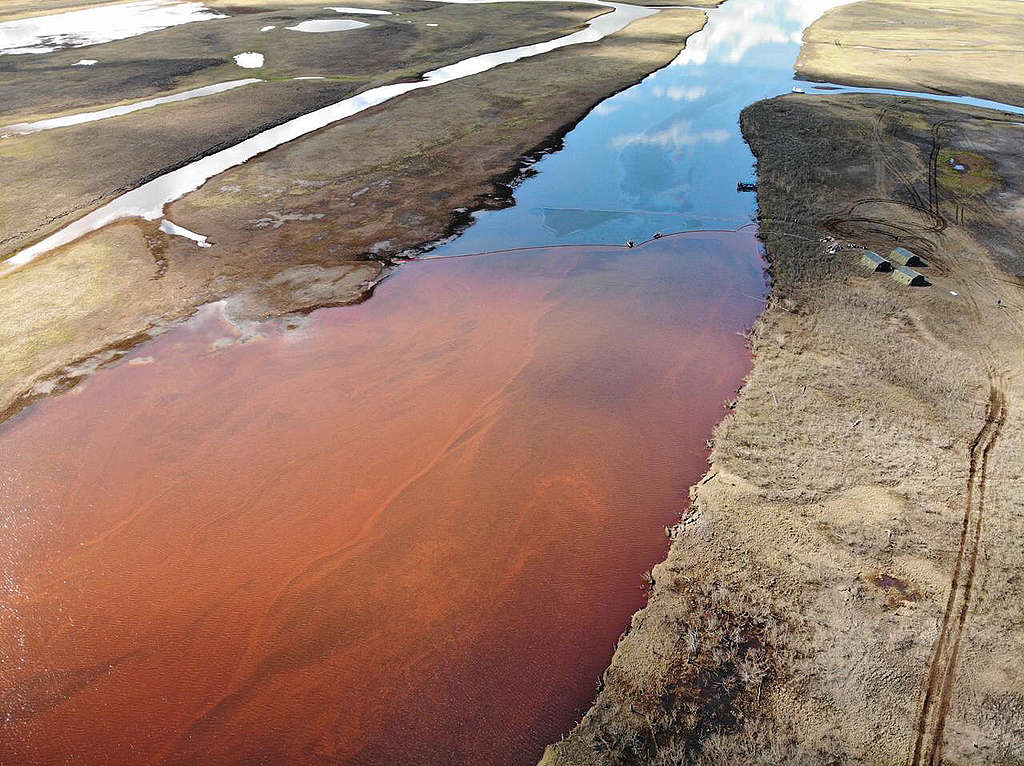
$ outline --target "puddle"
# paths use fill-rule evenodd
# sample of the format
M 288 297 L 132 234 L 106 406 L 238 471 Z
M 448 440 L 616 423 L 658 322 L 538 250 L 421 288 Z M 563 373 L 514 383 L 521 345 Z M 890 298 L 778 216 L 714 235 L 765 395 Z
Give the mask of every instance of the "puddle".
M 0 560 L 4 569 L 0 642 L 15 703 L 0 750 L 46 762 L 205 762 L 310 762 L 312 752 L 335 764 L 532 764 L 586 707 L 616 639 L 644 598 L 640 574 L 665 556 L 664 527 L 676 521 L 705 465 L 704 440 L 750 365 L 741 332 L 759 313 L 764 281 L 753 227 L 737 232 L 704 232 L 665 238 L 637 247 L 571 247 L 409 263 L 363 304 L 270 323 L 232 323 L 219 305 L 140 348 L 123 363 L 95 374 L 78 394 L 40 401 L 0 429 Z M 38 678 L 51 670 L 68 677 L 118 662 L 96 679 L 48 687 L 41 705 Z
M 303 21 L 294 26 L 285 28 L 292 31 L 314 33 L 324 33 L 351 30 L 369 26 L 367 23 L 353 20 L 309 20 Z
M 0 54 L 42 54 L 69 47 L 78 47 L 109 42 L 188 23 L 227 17 L 208 8 L 202 2 L 180 2 L 176 0 L 144 0 L 140 2 L 121 3 L 11 21 L 0 23 Z
M 249 78 L 230 81 L 202 87 L 170 95 L 96 111 L 84 112 L 28 123 L 19 123 L 0 128 L 0 132 L 15 135 L 22 135 L 112 118 L 170 103 L 178 102 L 220 93 L 247 85 L 264 81 L 256 78 Z
M 882 572 L 874 579 L 877 586 L 884 590 L 889 591 L 894 601 L 919 601 L 921 597 L 920 593 L 914 588 L 904 581 L 892 575 Z

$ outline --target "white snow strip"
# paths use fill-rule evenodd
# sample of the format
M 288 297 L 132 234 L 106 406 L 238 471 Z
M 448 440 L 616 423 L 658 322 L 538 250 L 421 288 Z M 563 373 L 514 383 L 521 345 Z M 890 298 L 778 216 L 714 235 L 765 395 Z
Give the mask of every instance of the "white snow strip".
M 84 112 L 27 123 L 19 123 L 0 128 L 0 133 L 23 135 L 111 118 L 169 103 L 179 102 L 226 91 L 246 85 L 264 81 L 257 78 L 250 78 L 230 81 L 202 87 L 170 95 L 91 112 Z
M 262 53 L 254 52 L 244 52 L 236 55 L 232 58 L 239 67 L 251 69 L 260 68 L 264 65 L 265 58 Z
M 179 0 L 142 0 L 138 2 L 108 5 L 67 12 L 21 19 L 0 23 L 0 54 L 43 54 L 63 48 L 98 44 L 131 37 L 162 29 L 192 22 L 226 18 L 208 8 L 201 2 L 183 2 Z
M 208 237 L 194 232 L 171 222 L 170 220 L 164 219 L 159 226 L 160 230 L 170 235 L 182 237 L 194 241 L 200 248 L 208 248 L 212 246 L 208 241 Z
M 370 15 L 392 15 L 390 11 L 347 7 L 327 7 L 326 9 L 340 13 Z
M 369 26 L 364 22 L 344 19 L 342 20 L 309 20 L 303 21 L 294 26 L 285 28 L 292 31 L 312 33 L 324 33 L 351 30 Z
M 54 249 L 68 244 L 89 233 L 121 219 L 139 217 L 149 220 L 161 219 L 165 205 L 199 188 L 211 178 L 281 145 L 415 90 L 428 88 L 481 73 L 503 65 L 571 46 L 595 42 L 624 28 L 634 21 L 658 13 L 656 9 L 593 0 L 591 4 L 611 7 L 613 11 L 590 19 L 582 30 L 544 42 L 470 57 L 454 64 L 429 71 L 420 80 L 380 86 L 303 115 L 257 134 L 231 147 L 206 156 L 181 168 L 164 174 L 116 198 L 49 236 L 0 263 L 0 274 L 7 273 Z
M 275 25 L 269 25 L 261 27 L 260 32 L 267 32 L 277 28 L 276 27 Z
M 98 60 L 92 59 L 81 59 L 70 66 L 92 66 L 98 63 Z

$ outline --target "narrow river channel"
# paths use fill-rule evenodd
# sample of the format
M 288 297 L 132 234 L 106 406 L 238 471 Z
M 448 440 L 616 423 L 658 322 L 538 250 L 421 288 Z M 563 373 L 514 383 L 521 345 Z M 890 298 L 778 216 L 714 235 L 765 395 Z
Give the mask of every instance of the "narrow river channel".
M 645 602 L 643 574 L 666 554 L 665 527 L 675 522 L 706 463 L 705 442 L 750 366 L 742 335 L 760 312 L 765 283 L 753 220 L 755 199 L 735 190 L 754 170 L 736 121 L 743 105 L 790 90 L 801 30 L 835 2 L 728 0 L 674 64 L 599 105 L 517 189 L 514 207 L 478 215 L 473 226 L 429 255 L 486 255 L 406 263 L 363 304 L 262 324 L 233 323 L 218 303 L 65 394 L 38 402 L 0 428 L 1 657 L 10 676 L 0 699 L 0 763 L 175 763 L 530 764 L 582 714 L 631 614 Z

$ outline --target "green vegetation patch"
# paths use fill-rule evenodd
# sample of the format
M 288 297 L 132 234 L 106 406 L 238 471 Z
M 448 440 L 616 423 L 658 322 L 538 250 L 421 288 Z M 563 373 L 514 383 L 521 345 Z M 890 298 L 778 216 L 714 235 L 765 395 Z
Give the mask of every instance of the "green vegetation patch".
M 937 179 L 941 189 L 963 196 L 973 196 L 985 194 L 1001 187 L 1002 180 L 995 171 L 992 161 L 980 154 L 963 150 L 948 148 L 940 150 L 937 160 Z

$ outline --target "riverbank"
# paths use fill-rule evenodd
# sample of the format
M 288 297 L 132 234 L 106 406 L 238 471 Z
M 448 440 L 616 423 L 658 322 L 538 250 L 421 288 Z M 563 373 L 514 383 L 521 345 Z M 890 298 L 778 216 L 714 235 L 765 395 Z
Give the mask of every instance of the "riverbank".
M 467 210 L 506 205 L 523 157 L 550 149 L 593 105 L 675 58 L 686 37 L 702 27 L 707 17 L 700 11 L 664 10 L 596 43 L 562 49 L 405 97 L 325 129 L 223 174 L 217 180 L 170 206 L 167 219 L 209 238 L 214 248 L 197 248 L 194 242 L 158 231 L 156 224 L 128 220 L 108 227 L 0 279 L 0 341 L 6 352 L 0 364 L 0 411 L 10 414 L 38 396 L 73 385 L 95 367 L 147 336 L 192 313 L 198 305 L 229 297 L 238 316 L 261 317 L 362 300 L 398 255 L 444 237 L 468 221 Z M 144 112 L 115 120 L 144 119 Z M 338 150 L 358 146 L 359 152 Z
M 1019 116 L 907 98 L 857 95 L 792 95 L 754 104 L 742 113 L 742 129 L 758 160 L 759 225 L 773 281 L 771 302 L 749 336 L 755 364 L 736 405 L 715 431 L 709 472 L 693 490 L 666 561 L 653 570 L 650 605 L 635 615 L 601 683 L 595 704 L 570 735 L 546 751 L 542 764 L 837 763 L 1014 763 L 1023 758 L 1024 712 L 1020 658 L 1024 653 L 1024 622 L 1014 607 L 1024 595 L 1018 540 L 1024 532 L 1020 470 L 1024 449 L 1020 426 L 1024 269 L 1020 251 L 1024 171 L 1019 155 Z M 921 253 L 930 287 L 911 288 L 859 265 L 865 247 L 886 254 L 897 244 Z M 963 92 L 989 94 L 983 85 Z
M 1024 47 L 1021 42 L 1021 5 L 1013 0 L 992 0 L 983 4 L 952 0 L 937 3 L 926 0 L 871 0 L 840 6 L 827 12 L 806 31 L 796 70 L 801 78 L 859 86 L 880 87 L 945 94 L 966 94 L 1014 105 L 1024 104 Z

